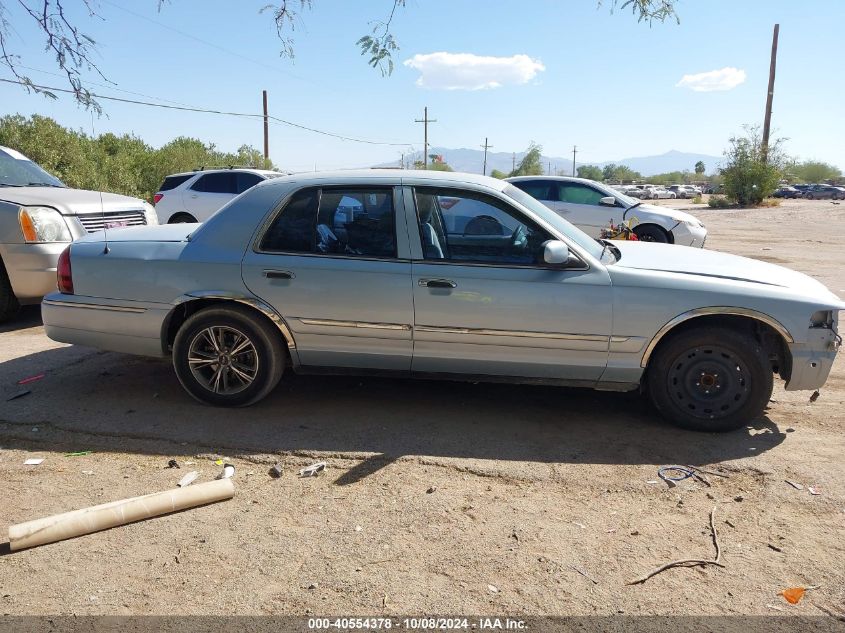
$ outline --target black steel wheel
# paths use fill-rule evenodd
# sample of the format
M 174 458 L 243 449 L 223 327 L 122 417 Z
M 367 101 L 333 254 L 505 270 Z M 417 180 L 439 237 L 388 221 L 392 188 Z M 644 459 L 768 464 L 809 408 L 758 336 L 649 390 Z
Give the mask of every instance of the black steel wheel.
M 667 233 L 663 229 L 658 226 L 649 224 L 650 225 L 639 225 L 634 228 L 634 232 L 639 241 L 648 242 L 668 243 L 669 241 Z
M 750 332 L 746 333 L 723 328 L 702 328 L 684 331 L 672 337 L 658 348 L 650 363 L 647 377 L 649 394 L 654 405 L 667 420 L 685 428 L 702 431 L 724 431 L 733 430 L 749 424 L 762 413 L 771 395 L 773 384 L 773 373 L 763 348 Z

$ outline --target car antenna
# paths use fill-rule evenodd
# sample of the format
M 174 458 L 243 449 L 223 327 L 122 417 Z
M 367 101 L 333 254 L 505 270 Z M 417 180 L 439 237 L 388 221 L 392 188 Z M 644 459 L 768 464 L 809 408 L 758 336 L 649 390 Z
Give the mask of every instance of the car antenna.
M 104 240 L 105 244 L 103 253 L 104 255 L 109 253 L 108 239 L 107 232 L 107 224 L 105 216 L 103 198 L 102 192 L 100 189 L 99 194 L 101 209 L 101 216 L 103 223 L 104 236 Z M 96 134 L 94 124 L 94 114 L 92 109 L 91 115 L 92 137 L 92 142 Z

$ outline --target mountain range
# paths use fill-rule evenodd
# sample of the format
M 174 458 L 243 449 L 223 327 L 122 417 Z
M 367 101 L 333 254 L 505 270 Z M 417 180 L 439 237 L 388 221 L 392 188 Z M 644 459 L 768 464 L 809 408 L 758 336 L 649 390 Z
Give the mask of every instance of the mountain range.
M 610 164 L 624 165 L 646 176 L 675 171 L 694 171 L 694 166 L 699 160 L 704 163 L 708 174 L 713 173 L 724 158 L 717 156 L 671 150 L 659 155 L 625 158 L 617 160 L 598 162 L 581 162 L 576 160 L 576 165 L 590 164 L 600 167 Z M 465 148 L 453 149 L 441 147 L 429 147 L 429 154 L 437 154 L 456 171 L 475 173 L 482 173 L 484 154 L 482 150 Z M 511 153 L 503 152 L 487 152 L 487 171 L 489 175 L 494 168 L 506 173 L 512 171 L 514 163 L 518 164 L 526 152 Z M 562 173 L 568 175 L 572 173 L 572 158 L 567 158 L 542 155 L 542 163 L 544 167 L 551 166 L 551 173 Z M 412 156 L 405 155 L 406 163 L 411 165 L 413 160 L 422 160 L 422 152 L 417 152 Z M 375 167 L 393 167 L 399 165 L 397 161 L 393 163 L 383 163 Z

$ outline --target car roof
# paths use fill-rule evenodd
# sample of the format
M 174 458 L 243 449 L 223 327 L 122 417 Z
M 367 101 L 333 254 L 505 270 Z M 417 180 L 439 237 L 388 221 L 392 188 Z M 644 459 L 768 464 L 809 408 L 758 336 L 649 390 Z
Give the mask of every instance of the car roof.
M 332 183 L 341 184 L 371 183 L 396 184 L 424 184 L 437 183 L 444 184 L 451 183 L 463 185 L 468 184 L 484 186 L 501 191 L 510 183 L 487 176 L 463 172 L 448 172 L 425 170 L 350 169 L 346 170 L 319 171 L 313 172 L 302 172 L 283 176 L 260 183 L 256 186 L 274 186 L 293 182 L 301 184 L 309 183 L 318 184 Z
M 599 182 L 589 179 L 563 176 L 541 175 L 535 176 L 519 176 L 507 178 L 504 181 L 511 182 L 518 182 L 530 180 L 549 180 L 563 182 L 573 182 L 587 184 Z
M 191 176 L 199 174 L 229 172 L 244 172 L 262 174 L 287 174 L 287 172 L 246 167 L 233 167 L 231 168 L 223 167 L 221 168 L 214 168 L 194 170 L 170 174 L 164 177 L 166 178 L 184 176 Z

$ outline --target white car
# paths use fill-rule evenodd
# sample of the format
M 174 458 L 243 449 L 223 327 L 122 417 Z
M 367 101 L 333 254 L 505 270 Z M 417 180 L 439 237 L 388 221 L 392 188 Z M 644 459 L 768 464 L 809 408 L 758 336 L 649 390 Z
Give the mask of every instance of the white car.
M 667 189 L 662 186 L 653 186 L 649 188 L 650 192 L 650 199 L 675 199 L 678 197 L 676 193 Z
M 609 228 L 610 223 L 630 222 L 638 239 L 645 241 L 669 243 L 703 248 L 708 231 L 696 217 L 682 211 L 645 204 L 593 180 L 565 177 L 539 176 L 524 176 L 506 179 L 517 187 L 543 203 L 593 238 L 600 238 L 603 229 Z
M 227 168 L 223 169 L 204 169 L 167 176 L 154 196 L 154 203 L 160 224 L 203 222 L 236 196 L 262 181 L 288 174 L 275 171 L 247 168 Z

